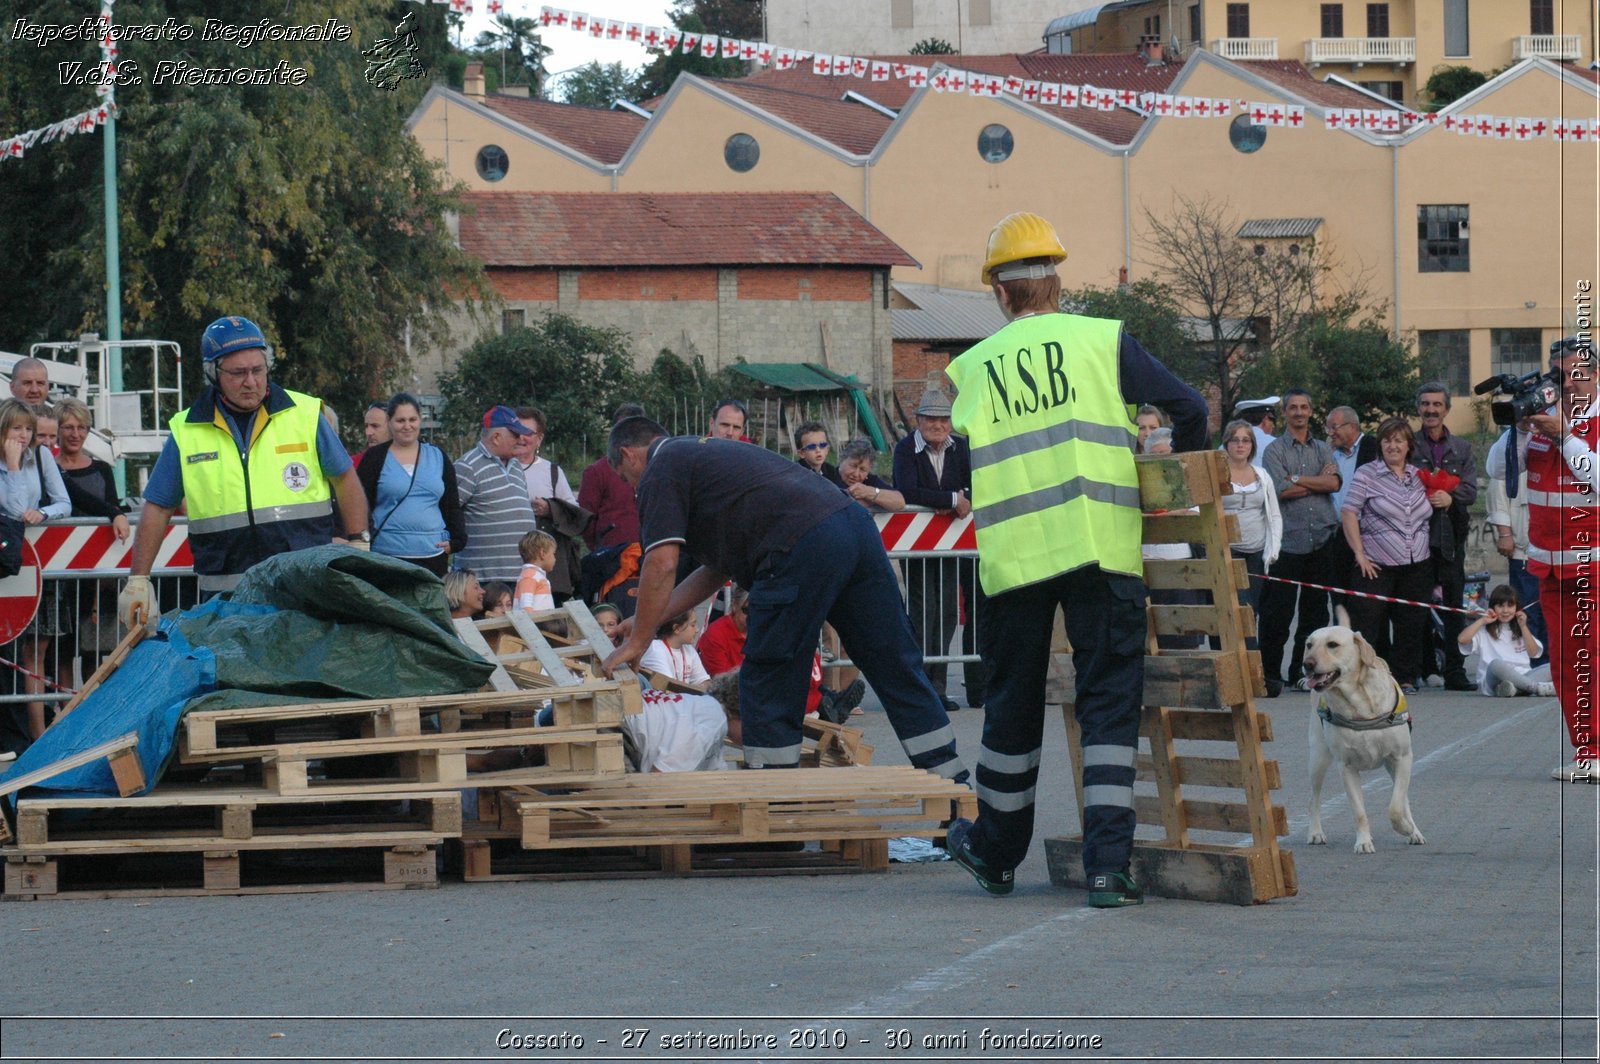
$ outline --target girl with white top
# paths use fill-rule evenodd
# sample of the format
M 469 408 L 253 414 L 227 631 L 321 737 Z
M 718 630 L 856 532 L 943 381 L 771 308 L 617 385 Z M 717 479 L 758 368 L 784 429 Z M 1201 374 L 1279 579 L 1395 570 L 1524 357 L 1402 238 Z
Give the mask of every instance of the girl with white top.
M 709 682 L 710 678 L 702 663 L 694 644 L 698 634 L 698 621 L 692 610 L 668 619 L 657 629 L 657 636 L 640 660 L 641 668 L 665 674 L 682 683 L 700 685 Z
M 1538 656 L 1544 648 L 1529 629 L 1527 617 L 1514 590 L 1509 585 L 1501 584 L 1492 591 L 1489 598 L 1489 610 L 1466 627 L 1458 639 L 1464 653 L 1478 654 L 1477 685 L 1481 694 L 1507 698 L 1519 694 L 1553 697 L 1555 693 L 1553 683 L 1536 681 L 1529 677 L 1531 657 Z
M 1255 463 L 1257 442 L 1252 426 L 1240 419 L 1228 422 L 1223 434 L 1224 448 L 1227 457 L 1233 493 L 1224 497 L 1224 511 L 1238 516 L 1240 539 L 1231 545 L 1233 556 L 1244 560 L 1251 578 L 1243 596 L 1245 603 L 1258 612 L 1263 581 L 1254 578 L 1264 573 L 1277 559 L 1281 547 L 1282 523 L 1276 489 L 1269 475 Z

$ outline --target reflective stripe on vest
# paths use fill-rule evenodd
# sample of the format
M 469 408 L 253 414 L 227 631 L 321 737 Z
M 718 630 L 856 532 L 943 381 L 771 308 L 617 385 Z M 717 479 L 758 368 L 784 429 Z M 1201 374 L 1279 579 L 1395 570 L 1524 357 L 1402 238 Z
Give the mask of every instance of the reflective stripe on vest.
M 1559 444 L 1537 435 L 1529 440 L 1527 451 L 1528 538 L 1527 561 L 1530 572 L 1539 577 L 1552 571 L 1559 575 L 1571 575 L 1579 566 L 1593 566 L 1600 548 L 1600 509 L 1587 481 L 1574 475 Z M 1596 429 L 1593 418 L 1577 422 L 1570 433 L 1594 450 Z
M 1119 387 L 1120 322 L 1062 314 L 1043 314 L 1017 319 L 952 362 L 946 372 L 959 391 L 952 410 L 953 427 L 967 436 L 971 447 L 973 509 L 983 588 L 992 595 L 1092 564 L 1130 575 L 1142 574 L 1139 492 L 1133 453 L 1136 435 Z
M 212 422 L 189 422 L 189 410 L 180 411 L 169 423 L 178 452 L 196 571 L 202 574 L 236 574 L 272 554 L 330 542 L 332 506 L 330 485 L 320 466 L 316 446 L 321 404 L 315 397 L 286 391 L 290 404 L 264 417 L 259 412 L 252 421 L 247 465 L 219 406 Z

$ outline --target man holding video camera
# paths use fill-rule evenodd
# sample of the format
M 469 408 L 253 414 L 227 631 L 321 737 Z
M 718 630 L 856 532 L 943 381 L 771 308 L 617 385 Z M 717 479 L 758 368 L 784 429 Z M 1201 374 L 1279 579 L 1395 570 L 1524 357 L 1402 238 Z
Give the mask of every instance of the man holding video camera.
M 1552 777 L 1565 782 L 1600 783 L 1596 761 L 1595 670 L 1600 661 L 1600 624 L 1596 624 L 1596 561 L 1600 546 L 1600 467 L 1594 411 L 1596 362 L 1591 333 L 1583 332 L 1552 343 L 1550 377 L 1559 390 L 1558 402 L 1518 420 L 1514 448 L 1497 448 L 1486 465 L 1490 477 L 1508 476 L 1508 450 L 1527 471 L 1529 518 L 1528 570 L 1540 579 L 1540 601 L 1548 628 L 1551 671 L 1574 750 L 1574 761 L 1553 771 Z M 1516 410 L 1515 399 L 1506 407 Z

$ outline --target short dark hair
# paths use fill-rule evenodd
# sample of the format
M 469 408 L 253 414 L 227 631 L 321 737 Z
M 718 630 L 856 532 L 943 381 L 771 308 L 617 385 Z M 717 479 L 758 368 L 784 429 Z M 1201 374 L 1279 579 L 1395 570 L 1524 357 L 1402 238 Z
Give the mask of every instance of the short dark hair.
M 870 465 L 876 456 L 876 449 L 872 442 L 865 439 L 857 438 L 849 441 L 844 445 L 837 457 L 841 466 L 845 463 L 862 459 L 866 459 Z
M 546 432 L 547 424 L 547 419 L 542 409 L 534 406 L 522 406 L 513 410 L 519 420 L 536 422 L 540 433 Z
M 1394 436 L 1402 436 L 1409 450 L 1415 443 L 1415 433 L 1407 419 L 1395 417 L 1390 417 L 1380 424 L 1374 434 L 1380 443 L 1384 440 Z
M 368 410 L 375 408 L 383 409 L 387 417 L 393 418 L 400 406 L 407 405 L 411 406 L 421 413 L 421 405 L 419 401 L 414 395 L 404 392 L 398 392 L 385 404 L 374 403 Z
M 627 418 L 645 416 L 645 409 L 641 404 L 634 402 L 627 402 L 618 406 L 613 415 L 613 425 Z
M 667 436 L 668 432 L 663 426 L 644 416 L 635 416 L 624 419 L 613 426 L 608 439 L 607 460 L 614 468 L 620 466 L 622 448 L 629 447 L 645 446 L 655 439 Z
M 1304 396 L 1310 404 L 1311 402 L 1311 395 L 1306 389 L 1298 387 L 1292 387 L 1282 392 L 1282 401 L 1286 408 L 1289 400 L 1297 396 Z
M 741 401 L 731 398 L 725 398 L 716 402 L 711 411 L 711 417 L 713 422 L 722 409 L 730 406 L 736 408 L 748 423 L 748 411 L 746 405 Z
M 1442 380 L 1431 380 L 1423 383 L 1416 392 L 1415 401 L 1419 402 L 1424 394 L 1443 394 L 1445 405 L 1448 411 L 1451 407 L 1451 392 L 1449 384 Z
M 809 420 L 802 423 L 794 430 L 793 437 L 796 448 L 801 447 L 803 437 L 810 434 L 820 432 L 827 436 L 827 428 L 818 420 Z
M 381 401 L 372 401 L 366 409 L 368 413 L 374 410 L 383 410 L 387 415 L 389 405 L 395 400 L 391 399 L 388 403 Z M 406 393 L 398 393 L 396 397 L 397 398 Z

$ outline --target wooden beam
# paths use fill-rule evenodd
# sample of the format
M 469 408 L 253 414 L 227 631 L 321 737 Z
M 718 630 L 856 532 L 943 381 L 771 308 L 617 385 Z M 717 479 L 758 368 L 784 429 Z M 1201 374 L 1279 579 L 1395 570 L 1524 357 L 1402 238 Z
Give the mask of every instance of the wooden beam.
M 14 793 L 77 767 L 88 764 L 101 758 L 119 758 L 136 751 L 138 739 L 136 732 L 130 732 L 67 757 L 20 776 L 8 777 L 0 781 L 0 796 Z M 123 776 L 118 778 L 119 785 L 127 778 L 131 778 L 124 766 Z M 142 771 L 139 784 L 142 788 Z

